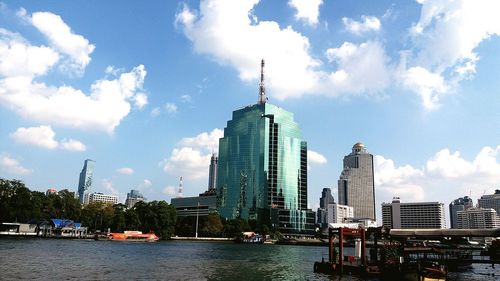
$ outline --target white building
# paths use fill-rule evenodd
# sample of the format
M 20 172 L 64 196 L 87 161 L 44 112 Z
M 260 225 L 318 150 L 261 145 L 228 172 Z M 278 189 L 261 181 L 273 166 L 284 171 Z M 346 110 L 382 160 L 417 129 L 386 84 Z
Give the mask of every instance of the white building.
M 497 214 L 495 210 L 491 208 L 486 209 L 480 208 L 472 208 L 457 212 L 457 228 L 462 229 L 477 229 L 496 228 L 500 227 L 500 218 Z
M 106 203 L 117 204 L 118 202 L 118 196 L 116 195 L 109 195 L 101 193 L 93 193 L 89 195 L 89 203 L 96 202 L 102 202 Z
M 342 205 L 335 203 L 332 203 L 328 204 L 327 220 L 328 224 L 333 223 L 344 223 L 346 222 L 348 218 L 353 218 L 354 216 L 354 211 L 353 207 L 345 206 L 347 205 Z
M 391 203 L 383 203 L 382 208 L 383 226 L 387 228 L 396 229 L 441 229 L 446 228 L 444 204 L 437 202 L 401 203 L 399 198 L 395 197 Z

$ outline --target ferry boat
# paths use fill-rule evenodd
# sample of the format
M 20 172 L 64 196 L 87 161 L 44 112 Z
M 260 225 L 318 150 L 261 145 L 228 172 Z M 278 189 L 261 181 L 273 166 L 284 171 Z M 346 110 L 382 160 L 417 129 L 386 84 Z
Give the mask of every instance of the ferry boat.
M 107 233 L 106 238 L 106 240 L 117 241 L 122 241 L 141 242 L 151 242 L 158 241 L 159 239 L 160 238 L 153 233 L 150 233 L 144 234 L 140 231 L 125 231 L 122 233 Z

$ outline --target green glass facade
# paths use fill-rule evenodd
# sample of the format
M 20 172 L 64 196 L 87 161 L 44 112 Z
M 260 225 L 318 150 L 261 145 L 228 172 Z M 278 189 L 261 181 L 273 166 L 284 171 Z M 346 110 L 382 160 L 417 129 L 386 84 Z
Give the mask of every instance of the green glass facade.
M 250 106 L 234 111 L 232 120 L 228 121 L 227 126 L 224 130 L 224 137 L 219 140 L 219 154 L 217 186 L 218 208 L 220 214 L 224 217 L 230 219 L 235 218 L 254 219 L 259 222 L 278 229 L 284 233 L 308 233 L 314 228 L 314 213 L 307 209 L 307 144 L 302 138 L 299 126 L 293 119 L 293 114 L 272 104 L 263 103 Z

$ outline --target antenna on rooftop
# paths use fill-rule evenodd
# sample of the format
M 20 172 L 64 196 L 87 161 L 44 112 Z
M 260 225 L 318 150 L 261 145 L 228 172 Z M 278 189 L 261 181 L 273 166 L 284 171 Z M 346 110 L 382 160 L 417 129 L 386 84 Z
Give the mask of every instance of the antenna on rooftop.
M 183 182 L 182 175 L 180 178 L 178 192 L 178 196 L 176 197 L 181 198 L 183 197 Z
M 265 94 L 264 79 L 264 69 L 265 63 L 263 58 L 261 61 L 261 74 L 259 86 L 259 97 L 258 104 L 265 104 L 267 100 L 267 98 Z

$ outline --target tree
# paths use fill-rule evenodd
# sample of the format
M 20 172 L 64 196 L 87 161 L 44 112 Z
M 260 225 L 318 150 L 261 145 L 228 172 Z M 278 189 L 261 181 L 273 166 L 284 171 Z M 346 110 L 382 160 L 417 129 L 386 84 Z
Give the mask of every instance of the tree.
M 249 226 L 247 221 L 243 219 L 239 218 L 237 219 L 232 219 L 228 221 L 227 222 L 224 228 L 224 232 L 226 237 L 232 238 L 241 236 L 242 232 L 250 230 L 250 226 Z

